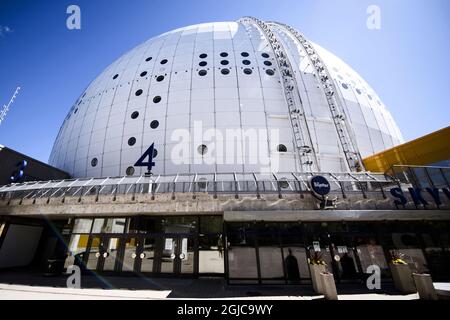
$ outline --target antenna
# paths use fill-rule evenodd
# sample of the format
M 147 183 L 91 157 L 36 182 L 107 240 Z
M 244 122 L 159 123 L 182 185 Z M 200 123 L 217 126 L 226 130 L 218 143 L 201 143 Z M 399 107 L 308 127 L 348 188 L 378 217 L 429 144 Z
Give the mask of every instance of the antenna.
M 14 101 L 19 92 L 21 88 L 19 87 L 17 87 L 13 95 L 7 105 L 4 105 L 1 111 L 0 112 L 0 124 L 2 123 L 6 116 L 7 112 L 8 112 L 10 107 Z

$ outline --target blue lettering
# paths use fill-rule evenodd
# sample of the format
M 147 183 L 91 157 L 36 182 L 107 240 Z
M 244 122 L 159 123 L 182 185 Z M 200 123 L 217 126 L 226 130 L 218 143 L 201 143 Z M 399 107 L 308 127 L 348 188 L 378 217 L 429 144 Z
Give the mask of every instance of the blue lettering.
M 433 198 L 437 206 L 440 206 L 442 204 L 440 199 L 439 190 L 436 188 L 426 188 L 426 189 L 428 192 Z
M 406 205 L 407 201 L 406 197 L 404 196 L 402 191 L 400 187 L 399 189 L 398 187 L 396 188 L 392 188 L 390 191 L 391 195 L 394 197 L 399 199 L 400 200 L 395 200 L 394 203 L 396 205 Z
M 422 189 L 420 188 L 408 188 L 408 189 L 415 204 L 416 205 L 418 205 L 423 204 L 424 206 L 429 204 L 428 203 L 422 196 L 421 193 Z

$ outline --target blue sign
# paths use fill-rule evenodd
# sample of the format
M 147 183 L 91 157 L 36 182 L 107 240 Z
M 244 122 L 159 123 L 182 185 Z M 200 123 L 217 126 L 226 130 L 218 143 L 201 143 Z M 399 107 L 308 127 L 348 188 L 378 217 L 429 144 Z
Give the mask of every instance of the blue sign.
M 321 176 L 315 176 L 311 178 L 310 182 L 312 190 L 317 194 L 321 196 L 324 196 L 330 193 L 331 187 L 329 182 L 325 177 Z
M 154 143 L 152 143 L 152 144 L 142 155 L 134 165 L 134 166 L 139 167 L 147 167 L 148 171 L 151 172 L 151 169 L 155 166 L 155 162 L 153 160 L 156 156 L 157 152 L 155 148 L 154 147 Z M 148 157 L 148 161 L 145 161 L 147 157 Z
M 422 188 L 408 188 L 409 193 L 415 205 L 417 206 L 421 205 L 426 206 L 430 203 L 424 198 L 422 194 L 423 190 Z M 396 206 L 400 205 L 405 206 L 409 201 L 401 188 L 398 187 L 390 189 L 391 195 L 395 198 L 394 203 Z M 435 188 L 425 188 L 425 189 L 431 197 L 438 208 L 442 203 L 440 194 L 439 189 Z M 450 191 L 446 188 L 442 188 L 442 192 L 450 199 Z
M 23 179 L 24 177 L 24 171 L 28 164 L 26 160 L 22 160 L 16 165 L 17 169 L 12 174 L 10 178 L 10 181 L 14 183 L 19 181 Z

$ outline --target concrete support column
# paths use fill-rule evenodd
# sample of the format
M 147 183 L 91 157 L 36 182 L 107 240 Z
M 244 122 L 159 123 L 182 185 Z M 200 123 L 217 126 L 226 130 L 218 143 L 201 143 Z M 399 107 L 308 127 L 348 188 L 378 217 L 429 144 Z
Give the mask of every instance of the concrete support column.
M 413 280 L 412 273 L 409 266 L 405 264 L 392 264 L 391 262 L 390 267 L 395 286 L 396 289 L 405 294 L 417 293 L 416 287 Z
M 414 273 L 413 275 L 413 279 L 419 295 L 420 299 L 425 300 L 438 300 L 438 297 L 432 281 L 431 275 L 427 274 L 418 274 Z
M 338 300 L 337 292 L 335 284 L 335 282 L 333 274 L 329 273 L 320 273 L 321 285 L 322 285 L 323 293 L 325 297 L 325 299 L 330 300 Z
M 315 292 L 319 294 L 323 294 L 323 288 L 320 276 L 320 274 L 325 272 L 326 270 L 324 265 L 315 265 L 309 264 L 309 266 L 311 277 L 313 288 Z

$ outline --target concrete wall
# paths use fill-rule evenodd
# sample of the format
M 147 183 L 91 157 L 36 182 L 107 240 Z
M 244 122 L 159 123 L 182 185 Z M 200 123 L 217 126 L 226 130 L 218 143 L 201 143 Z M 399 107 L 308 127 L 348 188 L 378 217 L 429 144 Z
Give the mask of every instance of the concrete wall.
M 43 227 L 11 224 L 8 229 L 4 240 L 0 248 L 0 268 L 15 267 L 26 266 L 32 262 L 42 233 Z

